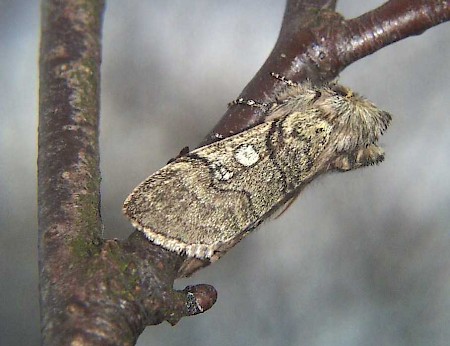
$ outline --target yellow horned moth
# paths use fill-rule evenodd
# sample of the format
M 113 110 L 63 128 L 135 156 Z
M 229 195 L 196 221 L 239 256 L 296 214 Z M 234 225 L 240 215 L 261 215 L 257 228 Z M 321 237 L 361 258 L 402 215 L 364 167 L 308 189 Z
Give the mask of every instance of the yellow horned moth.
M 277 210 L 297 196 L 306 185 L 321 174 L 334 171 L 347 171 L 381 162 L 384 158 L 384 151 L 376 144 L 379 138 L 387 128 L 391 120 L 390 114 L 377 108 L 374 104 L 343 86 L 335 83 L 314 86 L 310 82 L 296 83 L 272 72 L 272 76 L 283 82 L 282 89 L 270 103 L 258 103 L 252 100 L 237 99 L 233 104 L 244 104 L 265 109 L 266 114 L 264 122 L 240 133 L 197 149 L 178 157 L 143 181 L 125 200 L 123 210 L 135 228 L 143 232 L 149 240 L 167 249 L 187 256 L 186 264 L 180 269 L 179 277 L 189 275 L 201 266 L 193 263 L 199 259 L 212 262 L 218 259 L 245 236 Z

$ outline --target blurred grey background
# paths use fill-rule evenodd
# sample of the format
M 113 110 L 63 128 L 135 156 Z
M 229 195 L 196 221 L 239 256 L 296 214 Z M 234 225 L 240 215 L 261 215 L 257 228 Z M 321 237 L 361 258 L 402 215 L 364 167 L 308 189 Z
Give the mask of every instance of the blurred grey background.
M 205 314 L 184 319 L 173 328 L 166 323 L 146 328 L 137 345 L 449 345 L 450 335 L 450 115 L 450 27 L 448 23 L 388 47 L 352 65 L 341 74 L 341 82 L 365 95 L 395 117 L 382 141 L 387 153 L 385 162 L 379 166 L 344 174 L 329 175 L 313 182 L 291 208 L 281 218 L 267 222 L 218 262 L 177 285 L 206 282 L 215 286 L 219 293 L 217 304 Z M 277 37 L 284 9 L 284 1 L 274 0 L 123 1 L 111 0 L 107 4 L 104 22 L 104 44 L 102 74 L 101 153 L 103 213 L 106 237 L 126 237 L 133 229 L 121 214 L 121 203 L 136 184 L 163 165 L 186 145 L 195 147 L 219 119 L 229 101 L 235 98 L 265 60 Z M 30 345 L 39 343 L 36 194 L 37 115 L 39 20 L 39 3 L 35 0 L 0 0 L 0 285 L 0 345 Z M 383 1 L 340 0 L 338 9 L 347 17 L 354 17 L 380 5 Z

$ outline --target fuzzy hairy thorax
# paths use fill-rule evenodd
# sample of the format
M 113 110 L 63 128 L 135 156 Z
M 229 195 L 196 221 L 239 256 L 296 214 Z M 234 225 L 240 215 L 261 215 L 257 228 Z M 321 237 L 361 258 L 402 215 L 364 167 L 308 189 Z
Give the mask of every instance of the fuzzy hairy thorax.
M 265 122 L 247 130 L 180 156 L 144 180 L 126 199 L 123 210 L 134 226 L 145 234 L 149 240 L 169 250 L 186 254 L 188 258 L 180 271 L 180 276 L 186 276 L 203 266 L 218 259 L 262 222 L 296 197 L 305 186 L 319 175 L 336 170 L 347 171 L 379 163 L 384 159 L 384 151 L 377 144 L 379 138 L 387 128 L 391 120 L 390 114 L 377 108 L 373 103 L 345 87 L 335 83 L 313 86 L 310 82 L 296 83 L 275 74 L 271 75 L 286 84 L 271 103 L 259 103 L 253 100 L 237 99 L 232 105 L 241 104 L 264 109 L 266 113 Z

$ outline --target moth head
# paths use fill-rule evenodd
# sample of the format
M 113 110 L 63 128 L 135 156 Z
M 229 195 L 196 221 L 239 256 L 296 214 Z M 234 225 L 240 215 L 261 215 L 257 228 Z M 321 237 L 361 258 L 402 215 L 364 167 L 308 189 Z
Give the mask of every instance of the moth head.
M 337 151 L 346 151 L 368 146 L 377 142 L 379 138 L 387 128 L 391 120 L 391 115 L 375 106 L 372 102 L 354 92 L 350 89 L 344 86 L 337 84 L 331 84 L 324 91 L 326 95 L 322 99 L 322 107 L 326 109 L 326 113 L 329 121 L 333 124 L 337 137 L 335 143 Z

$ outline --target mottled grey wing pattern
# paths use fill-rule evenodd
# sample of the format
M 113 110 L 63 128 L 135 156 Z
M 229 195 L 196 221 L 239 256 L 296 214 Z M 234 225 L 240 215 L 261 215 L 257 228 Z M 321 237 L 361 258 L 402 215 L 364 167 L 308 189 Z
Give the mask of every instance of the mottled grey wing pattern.
M 186 251 L 189 255 L 199 257 L 211 257 L 215 249 L 241 233 L 258 217 L 251 205 L 251 191 L 255 189 L 254 185 L 248 192 L 248 185 L 255 181 L 249 181 L 243 170 L 256 170 L 258 165 L 265 164 L 269 156 L 261 150 L 264 146 L 264 138 L 251 136 L 253 131 L 258 131 L 257 127 L 250 132 L 237 136 L 232 147 L 225 148 L 220 142 L 196 150 L 186 156 L 179 158 L 155 173 L 136 188 L 124 204 L 125 211 L 135 227 L 141 230 L 152 240 L 176 251 Z M 235 161 L 234 154 L 236 147 L 250 142 L 260 152 L 258 162 L 252 165 L 240 167 Z M 222 151 L 220 158 L 217 151 Z
M 286 202 L 296 196 L 306 184 L 319 175 L 331 171 L 346 171 L 379 163 L 384 159 L 384 150 L 377 145 L 378 139 L 390 124 L 391 116 L 366 99 L 339 84 L 328 84 L 317 88 L 308 83 L 297 84 L 277 75 L 272 76 L 286 83 L 286 89 L 279 94 L 273 103 L 258 105 L 267 108 L 266 122 L 238 134 L 193 151 L 176 159 L 152 175 L 137 187 L 124 203 L 124 211 L 136 228 L 142 231 L 151 240 L 167 249 L 188 255 L 191 259 L 185 262 L 194 262 L 194 258 L 216 260 L 248 233 Z M 199 266 L 188 264 L 181 269 L 181 275 L 188 275 Z M 239 99 L 235 102 L 253 106 L 256 102 Z
M 141 230 L 153 241 L 169 249 L 180 252 L 184 251 L 190 256 L 209 259 L 218 249 L 227 248 L 227 244 L 238 240 L 261 221 L 262 216 L 270 212 L 287 197 L 287 192 L 294 189 L 301 183 L 302 165 L 307 169 L 311 146 L 308 140 L 292 133 L 292 120 L 288 116 L 262 124 L 240 134 L 198 149 L 178 159 L 159 170 L 138 186 L 124 203 L 125 212 L 135 227 Z

